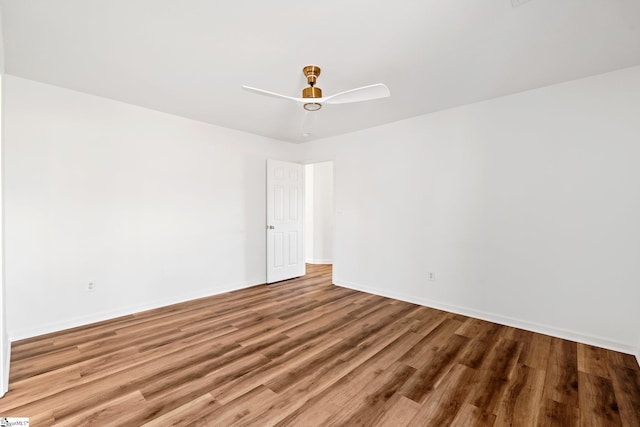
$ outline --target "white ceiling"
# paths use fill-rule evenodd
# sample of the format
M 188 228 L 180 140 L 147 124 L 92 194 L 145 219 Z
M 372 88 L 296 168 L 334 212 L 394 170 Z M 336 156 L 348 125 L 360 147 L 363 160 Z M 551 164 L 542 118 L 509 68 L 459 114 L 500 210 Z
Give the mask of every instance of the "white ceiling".
M 1 0 L 6 73 L 286 141 L 301 142 L 345 133 L 459 105 L 640 64 L 640 0 L 531 0 L 515 8 L 510 0 L 398 0 L 394 1 L 334 0 L 313 1 L 293 0 L 264 1 L 252 0 L 218 1 L 210 0 Z M 387 84 L 393 95 L 389 98 L 365 103 L 327 106 L 317 113 L 309 113 L 305 127 L 312 135 L 303 138 L 301 128 L 304 112 L 299 105 L 246 92 L 239 88 L 244 84 L 298 97 L 306 82 L 300 69 L 307 64 L 317 64 L 323 69 L 318 84 L 326 96 L 355 87 L 381 82 Z

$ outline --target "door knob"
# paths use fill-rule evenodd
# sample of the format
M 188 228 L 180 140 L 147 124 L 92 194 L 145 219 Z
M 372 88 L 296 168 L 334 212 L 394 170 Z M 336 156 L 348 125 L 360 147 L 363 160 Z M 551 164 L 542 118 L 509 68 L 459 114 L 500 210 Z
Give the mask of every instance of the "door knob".
M 267 228 L 270 229 L 274 229 L 276 228 L 272 225 L 268 225 Z

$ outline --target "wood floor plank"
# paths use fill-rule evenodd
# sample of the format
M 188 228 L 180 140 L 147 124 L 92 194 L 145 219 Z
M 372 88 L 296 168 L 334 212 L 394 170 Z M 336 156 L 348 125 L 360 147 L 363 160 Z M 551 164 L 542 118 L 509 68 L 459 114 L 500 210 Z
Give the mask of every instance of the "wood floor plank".
M 435 427 L 451 425 L 460 410 L 470 391 L 468 384 L 476 373 L 475 370 L 461 364 L 456 364 L 451 371 L 434 392 L 429 394 L 414 416 L 410 421 L 410 426 L 431 426 Z
M 350 313 L 356 309 L 357 304 L 348 304 L 329 311 L 315 311 L 308 313 L 297 322 L 287 321 L 287 328 L 282 332 L 291 338 L 303 340 L 310 338 L 310 333 L 317 336 L 334 330 L 348 322 L 352 322 L 354 318 Z
M 328 360 L 338 358 L 371 336 L 374 335 L 387 327 L 402 316 L 409 313 L 415 309 L 413 306 L 401 306 L 399 309 L 394 307 L 393 311 L 386 311 L 380 310 L 379 315 L 371 318 L 371 324 L 367 323 L 359 329 L 350 330 L 349 332 L 341 331 L 340 336 L 343 340 L 320 354 L 316 357 L 307 361 L 304 366 L 298 367 L 292 367 L 287 373 L 276 378 L 266 384 L 273 391 L 280 392 L 288 388 L 320 366 Z
M 511 340 L 502 339 L 498 343 L 492 350 L 487 357 L 484 364 L 478 369 L 477 374 L 473 382 L 474 387 L 469 397 L 469 403 L 487 413 L 495 413 L 505 391 L 509 383 L 515 376 L 513 373 L 518 360 L 521 347 L 520 343 Z
M 361 362 L 351 368 L 345 363 L 337 364 L 326 371 L 320 372 L 317 379 L 327 377 L 334 379 L 329 387 L 320 388 L 320 392 L 312 395 L 284 417 L 277 425 L 300 425 L 312 421 L 321 421 L 338 409 L 342 404 L 364 389 L 405 352 L 407 347 L 413 345 L 419 341 L 420 337 L 410 331 L 406 331 L 391 341 L 383 341 L 379 348 L 368 345 L 362 348 L 362 357 L 355 359 Z M 289 391 L 297 394 L 311 391 L 308 384 L 303 387 L 298 387 Z M 315 377 L 308 380 L 312 384 L 318 384 Z M 361 361 L 366 359 L 366 363 Z
M 396 393 L 386 404 L 385 408 L 383 410 L 383 414 L 381 419 L 373 425 L 377 427 L 392 427 L 408 425 L 415 416 L 421 406 L 415 402 L 401 395 Z
M 55 425 L 60 427 L 71 426 L 84 426 L 115 425 L 122 425 L 127 418 L 129 413 L 144 404 L 145 400 L 138 390 L 130 393 L 102 403 L 78 413 L 71 417 L 63 418 L 59 418 L 54 410 Z
M 12 388 L 11 399 L 4 399 L 0 400 L 0 407 L 3 411 L 0 414 L 4 416 L 4 411 L 25 405 L 35 401 L 44 399 L 62 390 L 72 388 L 78 385 L 81 379 L 80 369 L 75 364 L 64 368 L 36 376 L 24 379 L 18 382 L 12 384 Z M 55 388 L 50 384 L 56 384 Z
M 254 415 L 258 415 L 265 410 L 277 400 L 277 394 L 265 387 L 261 385 L 248 393 L 222 406 L 218 409 L 210 414 L 212 421 L 209 425 L 213 425 L 214 420 L 216 425 L 225 426 L 236 425 L 240 424 L 245 419 Z
M 130 425 L 141 425 L 147 420 L 157 418 L 171 417 L 179 413 L 182 418 L 192 418 L 189 413 L 198 409 L 189 406 L 191 402 L 205 396 L 210 396 L 211 401 L 205 405 L 208 411 L 214 411 L 223 406 L 206 391 L 215 389 L 228 383 L 239 376 L 243 375 L 255 366 L 260 366 L 265 363 L 261 355 L 257 354 L 233 362 L 212 372 L 171 388 L 157 389 L 153 383 L 151 390 L 142 390 L 148 405 L 140 408 L 129 416 L 126 422 Z
M 193 341 L 193 336 L 183 340 L 177 341 L 167 346 L 143 353 L 138 352 L 135 348 L 116 351 L 110 354 L 71 365 L 53 372 L 35 376 L 27 379 L 12 383 L 12 390 L 11 399 L 2 399 L 3 407 L 14 407 L 37 401 L 74 387 L 78 387 L 89 382 L 111 377 L 118 372 L 134 369 L 143 364 L 154 363 L 159 360 L 165 366 L 174 356 L 183 357 L 184 352 L 190 352 L 195 345 L 205 352 L 211 354 L 220 351 L 221 344 L 209 341 L 203 338 L 199 341 Z M 238 346 L 233 345 L 222 347 L 222 351 Z M 121 362 L 127 360 L 126 364 Z M 55 387 L 50 386 L 55 383 Z
M 72 348 L 65 348 L 60 350 L 56 350 L 26 359 L 21 363 L 11 367 L 10 374 L 10 382 L 16 382 L 29 377 L 36 375 L 53 371 L 69 364 L 69 360 L 73 363 L 83 359 L 77 347 Z
M 521 357 L 522 363 L 530 367 L 543 370 L 547 370 L 546 369 L 550 352 L 551 340 L 551 336 L 536 333 L 532 333 L 532 340 L 522 340 L 523 343 L 526 343 L 526 348 L 523 348 L 522 359 Z
M 401 361 L 406 364 L 418 368 L 422 367 L 424 361 L 430 359 L 437 352 L 437 348 L 446 344 L 451 337 L 454 336 L 454 332 L 460 327 L 461 321 L 450 319 L 445 319 L 435 327 L 415 346 L 410 349 L 402 356 Z
M 595 346 L 578 343 L 577 346 L 577 366 L 579 371 L 589 374 L 598 376 L 609 379 L 610 377 L 608 366 L 609 361 L 608 350 L 603 349 Z
M 31 426 L 94 425 L 311 426 L 315 425 L 452 426 L 609 426 L 640 427 L 640 369 L 633 356 L 573 342 L 331 285 L 331 266 L 308 265 L 307 276 L 270 285 L 262 285 L 134 314 L 12 343 L 10 390 L 0 400 L 0 416 L 30 417 Z
M 267 364 L 233 380 L 230 383 L 218 388 L 212 392 L 216 400 L 224 404 L 246 393 L 255 387 L 256 384 L 265 384 L 277 377 L 290 370 L 292 366 L 304 364 L 306 360 L 342 341 L 338 338 L 333 338 L 333 340 L 327 340 L 323 338 L 318 338 L 315 340 L 309 341 L 303 346 L 284 354 Z
M 410 346 L 420 338 L 411 332 L 414 322 L 411 318 L 400 318 L 386 326 L 377 334 L 368 336 L 364 341 L 346 351 L 340 358 L 332 359 L 326 359 L 318 368 L 288 389 L 280 393 L 278 402 L 272 406 L 257 419 L 245 418 L 242 424 L 259 426 L 274 425 L 298 410 L 308 402 L 322 402 L 323 392 L 329 389 L 333 390 L 333 384 L 340 380 L 351 377 L 354 372 L 362 372 L 365 365 L 371 367 L 375 363 L 376 369 L 385 369 L 397 360 L 403 348 Z M 316 421 L 323 419 L 316 416 L 311 416 L 303 410 L 302 423 L 307 424 L 312 420 Z M 326 402 L 320 405 L 320 412 L 327 416 L 331 415 L 325 408 L 334 405 Z M 299 396 L 306 396 L 307 402 L 301 400 Z M 340 393 L 332 393 L 328 395 L 334 397 Z M 224 395 L 218 399 L 227 399 Z M 344 394 L 340 402 L 346 399 Z M 353 372 L 354 366 L 358 367 Z M 373 374 L 377 375 L 375 369 Z
M 495 421 L 495 415 L 484 411 L 481 409 L 469 404 L 464 404 L 458 414 L 453 420 L 451 425 L 455 426 L 476 427 L 490 427 L 494 425 Z
M 482 364 L 486 357 L 497 343 L 501 330 L 500 325 L 495 324 L 477 319 L 469 319 L 464 323 L 468 324 L 470 329 L 466 331 L 461 331 L 461 335 L 468 336 L 473 339 L 469 344 L 465 353 L 462 357 L 461 363 L 473 369 L 478 369 Z
M 418 403 L 422 403 L 426 396 L 438 385 L 439 381 L 448 374 L 449 370 L 455 365 L 459 355 L 466 345 L 469 340 L 469 338 L 454 334 L 442 347 L 435 352 L 431 358 L 425 360 L 414 375 L 403 385 L 399 392 L 408 398 Z
M 394 396 L 397 391 L 415 372 L 415 368 L 404 364 L 400 362 L 396 363 L 373 381 L 366 389 L 363 393 L 359 393 L 346 402 L 329 418 L 325 421 L 327 425 L 364 426 L 371 426 L 381 421 L 384 415 L 384 410 L 389 400 Z
M 621 420 L 613 386 L 610 380 L 595 375 L 591 375 L 583 372 L 579 372 L 579 397 L 580 419 L 580 426 L 587 427 L 622 426 Z
M 614 366 L 625 367 L 634 370 L 638 369 L 638 362 L 636 358 L 632 355 L 609 350 L 607 354 L 609 362 L 607 366 Z
M 175 371 L 170 374 L 166 374 L 154 381 L 141 386 L 139 390 L 147 400 L 169 398 L 175 401 L 183 393 L 189 398 L 194 395 L 199 395 L 208 390 L 214 389 L 265 365 L 270 361 L 261 354 L 257 353 L 239 358 L 216 369 L 209 367 L 209 362 L 197 364 L 189 364 L 180 369 Z
M 640 373 L 637 369 L 633 369 L 622 366 L 612 365 L 610 369 L 612 379 L 612 383 L 620 412 L 622 424 L 629 427 L 640 427 Z
M 550 352 L 546 372 L 547 371 L 544 396 L 575 408 L 578 408 L 578 388 L 577 347 L 575 343 L 556 338 L 552 338 L 550 348 Z
M 573 406 L 568 405 L 557 402 L 551 399 L 543 399 L 537 419 L 537 427 L 575 427 L 579 426 L 580 412 L 578 408 Z
M 550 336 L 515 328 L 507 328 L 502 337 L 523 343 L 519 361 L 519 363 L 523 364 L 529 367 L 545 371 L 547 366 L 550 350 L 551 340 Z
M 175 409 L 142 425 L 146 427 L 185 426 L 192 426 L 215 411 L 220 408 L 221 404 L 216 401 L 210 394 L 205 394 Z
M 544 389 L 545 371 L 533 368 L 523 363 L 522 363 L 515 369 L 513 381 L 510 381 L 498 407 L 497 416 L 495 423 L 495 427 L 518 426 L 536 426 L 542 400 L 542 396 Z

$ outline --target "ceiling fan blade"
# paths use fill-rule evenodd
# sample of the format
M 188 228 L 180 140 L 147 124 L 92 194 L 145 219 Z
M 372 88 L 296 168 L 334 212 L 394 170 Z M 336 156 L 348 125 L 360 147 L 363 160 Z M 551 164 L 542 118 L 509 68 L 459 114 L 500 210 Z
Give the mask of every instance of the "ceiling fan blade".
M 365 101 L 388 97 L 390 96 L 390 92 L 387 86 L 383 84 L 375 84 L 345 91 L 325 98 L 322 101 L 327 104 L 339 104 L 357 102 Z
M 242 88 L 247 91 L 271 97 L 285 99 L 301 103 L 307 102 L 300 98 L 291 97 L 273 92 L 268 91 L 243 85 L 242 84 Z

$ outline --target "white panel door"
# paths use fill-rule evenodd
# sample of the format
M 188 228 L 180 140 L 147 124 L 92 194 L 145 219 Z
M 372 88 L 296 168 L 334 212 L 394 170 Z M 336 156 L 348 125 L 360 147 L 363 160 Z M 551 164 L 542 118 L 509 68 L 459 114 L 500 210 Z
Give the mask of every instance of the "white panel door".
M 267 284 L 305 275 L 304 250 L 304 222 L 303 218 L 304 200 L 304 166 L 299 164 L 267 159 Z

